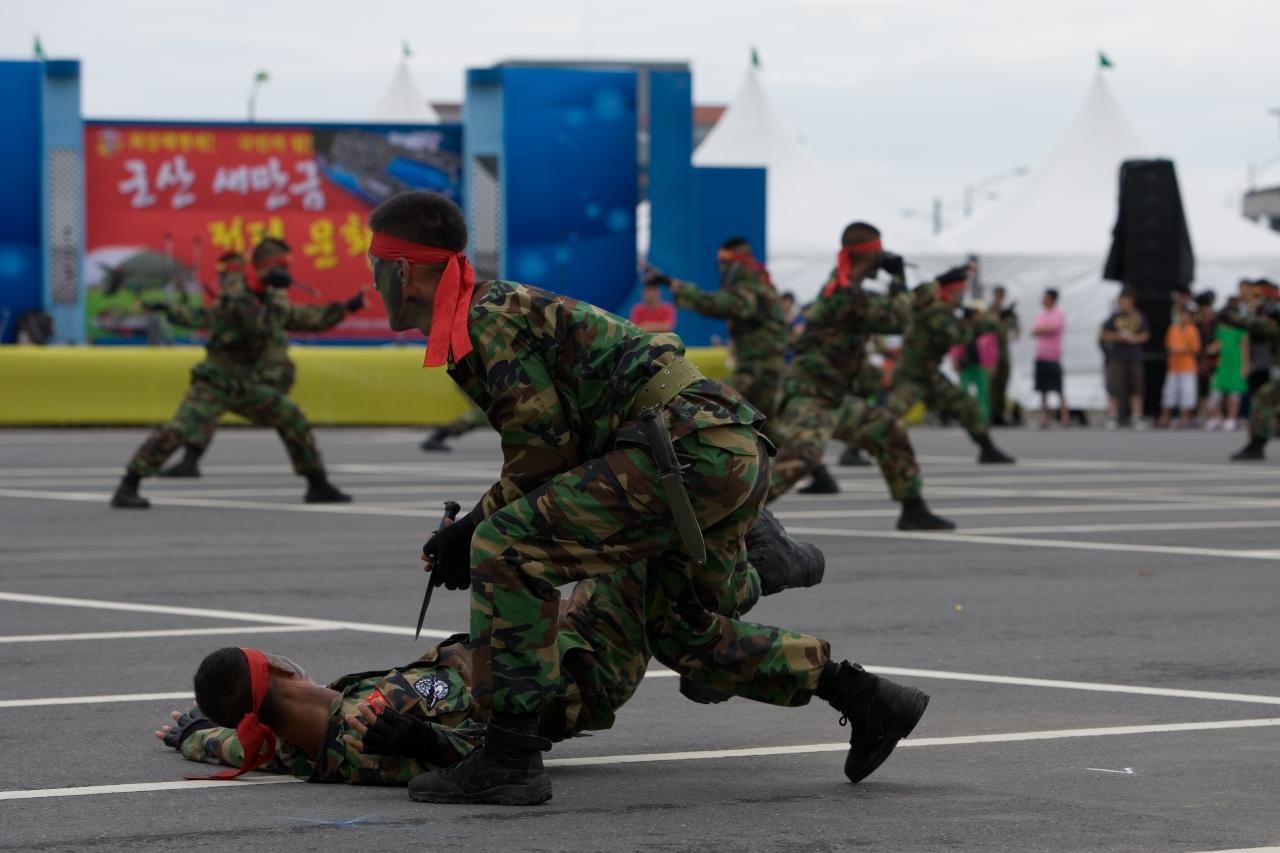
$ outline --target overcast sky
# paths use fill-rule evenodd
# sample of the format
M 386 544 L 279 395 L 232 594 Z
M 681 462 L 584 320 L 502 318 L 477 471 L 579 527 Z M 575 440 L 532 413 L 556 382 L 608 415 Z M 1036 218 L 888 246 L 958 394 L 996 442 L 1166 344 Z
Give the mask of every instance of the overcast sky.
M 515 57 L 615 57 L 689 60 L 698 102 L 725 102 L 735 93 L 753 44 L 759 48 L 765 83 L 788 127 L 825 158 L 837 159 L 873 193 L 896 207 L 926 207 L 933 195 L 959 199 L 964 183 L 1044 157 L 1079 105 L 1095 72 L 1098 48 L 1113 59 L 1112 88 L 1138 130 L 1157 148 L 1175 157 L 1184 182 L 1225 200 L 1243 189 L 1247 164 L 1277 158 L 1263 177 L 1280 184 L 1280 119 L 1266 112 L 1280 106 L 1280 2 L 1273 0 L 904 0 L 825 2 L 813 0 L 567 0 L 302 2 L 298 0 L 229 0 L 200 4 L 167 0 L 45 0 L 9 4 L 0 36 L 0 58 L 28 58 L 37 31 L 49 56 L 81 58 L 86 116 L 242 119 L 250 80 L 257 68 L 268 68 L 272 78 L 258 100 L 261 119 L 365 120 L 399 62 L 401 39 L 411 43 L 413 77 L 430 100 L 456 100 L 462 95 L 464 69 Z

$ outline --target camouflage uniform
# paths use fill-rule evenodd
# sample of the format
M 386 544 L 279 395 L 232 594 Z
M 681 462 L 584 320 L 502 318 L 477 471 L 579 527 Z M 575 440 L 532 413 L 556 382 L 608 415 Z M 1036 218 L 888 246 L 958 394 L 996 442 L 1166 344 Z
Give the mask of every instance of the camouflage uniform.
M 472 693 L 472 650 L 463 634 L 443 641 L 421 659 L 401 668 L 342 676 L 328 686 L 342 694 L 333 703 L 320 755 L 315 761 L 289 742 L 278 741 L 276 759 L 262 770 L 288 773 L 308 781 L 402 786 L 420 772 L 456 763 L 483 741 L 485 715 Z M 538 734 L 557 741 L 589 731 L 607 730 L 613 726 L 616 711 L 631 697 L 644 676 L 649 660 L 643 615 L 644 571 L 637 565 L 618 573 L 578 582 L 560 614 L 557 644 L 562 670 L 553 701 L 542 710 Z M 432 723 L 446 738 L 449 747 L 436 766 L 409 758 L 366 754 L 346 744 L 344 735 L 361 744 L 363 737 L 344 720 L 376 692 L 403 714 Z M 216 727 L 193 732 L 181 745 L 181 753 L 192 761 L 240 766 L 242 751 L 233 729 Z M 759 577 L 750 568 L 738 572 L 729 600 L 721 603 L 725 612 L 746 611 L 759 596 Z
M 886 404 L 896 417 L 902 418 L 916 402 L 923 401 L 928 409 L 957 418 L 975 442 L 981 444 L 988 438 L 988 424 L 977 401 L 955 385 L 940 372 L 939 366 L 953 345 L 970 345 L 978 335 L 997 330 L 999 319 L 989 315 L 972 324 L 956 316 L 955 309 L 937 296 L 937 288 L 931 285 L 917 293 L 910 321 L 904 334 L 902 352 L 895 368 L 893 389 Z
M 781 438 L 781 447 L 772 467 L 769 500 L 779 498 L 820 464 L 824 449 L 833 435 L 853 446 L 864 449 L 876 459 L 893 498 L 900 501 L 920 496 L 922 481 L 905 426 L 885 408 L 869 404 L 864 398 L 850 396 L 860 378 L 865 382 L 866 347 L 869 334 L 899 332 L 906 322 L 908 309 L 905 295 L 893 297 L 868 293 L 856 284 L 844 287 L 836 286 L 833 277 L 807 312 L 805 329 L 795 343 L 795 353 L 784 384 L 783 400 L 775 431 Z
M 504 456 L 502 474 L 477 507 L 483 517 L 472 538 L 471 636 L 475 647 L 475 690 L 478 701 L 498 714 L 534 714 L 554 700 L 561 662 L 556 651 L 559 586 L 644 563 L 651 571 L 645 597 L 645 626 L 650 650 L 662 662 L 701 683 L 778 705 L 807 703 L 829 656 L 827 643 L 812 637 L 746 623 L 715 612 L 733 585 L 734 570 L 745 560 L 745 536 L 766 496 L 768 455 L 755 427 L 761 415 L 724 384 L 703 378 L 672 399 L 662 411 L 678 451 L 684 458 L 689 495 L 707 544 L 707 564 L 696 566 L 679 542 L 654 464 L 636 422 L 627 420 L 635 396 L 655 373 L 684 354 L 674 334 L 648 334 L 599 308 L 509 281 L 478 283 L 468 319 L 473 351 L 449 367 L 450 374 L 499 429 Z
M 177 447 L 182 445 L 203 447 L 208 445 L 220 416 L 229 410 L 255 423 L 275 428 L 284 442 L 295 471 L 302 476 L 321 473 L 323 469 L 311 430 L 301 410 L 280 391 L 264 382 L 257 369 L 262 355 L 279 330 L 285 316 L 280 306 L 256 295 L 234 280 L 224 287 L 216 303 L 208 308 L 191 309 L 193 319 L 205 319 L 210 330 L 205 359 L 191 370 L 192 383 L 173 418 L 150 435 L 128 463 L 127 471 L 141 477 L 151 476 Z
M 343 302 L 334 302 L 323 305 L 294 305 L 289 300 L 286 288 L 267 288 L 267 297 L 276 309 L 273 333 L 259 360 L 256 372 L 259 381 L 285 395 L 289 393 L 296 380 L 296 367 L 288 355 L 288 331 L 322 331 L 333 327 L 343 320 L 348 312 Z M 212 310 L 204 306 L 193 306 L 186 303 L 176 303 L 165 306 L 165 312 L 170 322 L 193 328 L 208 328 L 212 318 Z M 216 417 L 211 429 L 191 432 L 191 442 L 183 441 L 184 445 L 201 454 L 206 451 L 216 429 Z M 303 416 L 303 428 L 310 429 Z M 244 289 L 242 281 L 237 287 Z
M 1010 377 L 1010 336 L 1020 330 L 1018 315 L 1009 308 L 1002 308 L 1000 313 L 993 311 L 992 315 L 998 318 L 999 322 L 997 333 L 999 347 L 997 363 L 991 381 L 990 400 L 993 419 L 998 419 L 1002 422 L 1007 409 L 1007 390 Z
M 1257 389 L 1251 397 L 1250 408 L 1250 435 L 1253 442 L 1264 444 L 1275 436 L 1276 412 L 1280 405 L 1280 368 L 1273 366 L 1271 379 Z M 1232 312 L 1225 312 L 1219 315 L 1222 322 L 1245 330 L 1254 341 L 1269 341 L 1274 365 L 1280 365 L 1280 317 L 1272 306 L 1269 313 L 1258 313 L 1244 318 Z
M 725 319 L 736 357 L 736 368 L 728 383 L 767 418 L 774 417 L 786 363 L 785 358 L 788 342 L 788 325 L 779 297 L 762 266 L 758 268 L 746 263 L 732 262 L 723 272 L 720 290 L 704 291 L 691 282 L 675 281 L 672 285 L 672 294 L 676 305 L 706 316 Z

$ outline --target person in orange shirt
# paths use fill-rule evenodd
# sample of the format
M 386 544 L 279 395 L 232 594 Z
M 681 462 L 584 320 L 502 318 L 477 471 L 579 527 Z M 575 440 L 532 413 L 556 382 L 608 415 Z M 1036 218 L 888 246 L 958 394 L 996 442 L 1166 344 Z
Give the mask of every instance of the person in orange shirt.
M 1166 427 L 1175 409 L 1180 413 L 1178 426 L 1184 428 L 1190 426 L 1192 416 L 1197 408 L 1197 357 L 1202 347 L 1199 334 L 1190 305 L 1182 304 L 1176 310 L 1175 317 L 1166 334 L 1167 371 L 1162 392 L 1162 410 L 1158 426 Z

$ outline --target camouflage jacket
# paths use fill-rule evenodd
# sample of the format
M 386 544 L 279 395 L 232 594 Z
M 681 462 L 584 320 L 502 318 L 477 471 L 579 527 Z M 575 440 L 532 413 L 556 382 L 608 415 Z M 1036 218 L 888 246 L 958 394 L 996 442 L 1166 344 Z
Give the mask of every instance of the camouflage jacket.
M 934 374 L 952 346 L 969 344 L 980 334 L 999 331 L 1000 319 L 989 314 L 974 322 L 963 319 L 957 315 L 954 307 L 941 300 L 929 289 L 917 294 L 913 304 L 910 321 L 903 336 L 902 353 L 895 368 L 895 377 L 909 380 L 926 378 Z
M 206 358 L 192 369 L 193 376 L 212 382 L 241 381 L 252 379 L 254 372 L 273 336 L 276 325 L 283 321 L 280 309 L 245 287 L 223 287 L 215 303 L 201 309 L 209 332 L 205 346 Z
M 477 283 L 468 319 L 473 351 L 447 368 L 452 378 L 486 414 L 500 434 L 504 460 L 500 478 L 480 502 L 485 518 L 558 474 L 612 451 L 617 443 L 643 443 L 638 426 L 627 419 L 635 396 L 651 377 L 665 365 L 684 355 L 684 347 L 676 335 L 645 333 L 631 323 L 591 305 L 522 284 L 496 281 Z M 722 382 L 706 379 L 689 387 L 666 406 L 673 440 L 696 430 L 731 424 L 755 424 L 762 420 L 760 413 Z
M 454 764 L 482 743 L 485 728 L 470 690 L 472 652 L 464 634 L 442 641 L 420 660 L 402 668 L 346 675 L 328 685 L 342 694 L 334 700 L 320 754 L 314 761 L 293 744 L 278 741 L 275 760 L 261 769 L 270 772 L 286 772 L 306 781 L 388 785 L 405 785 L 414 775 L 436 767 L 403 757 L 368 755 L 345 744 L 344 734 L 361 743 L 361 737 L 344 719 L 377 692 L 401 713 L 434 724 L 450 744 L 438 766 Z M 630 698 L 642 680 L 649 661 L 643 621 L 644 567 L 634 566 L 623 571 L 577 583 L 562 607 L 557 644 L 561 662 L 561 677 L 554 700 L 542 711 L 539 733 L 557 742 L 589 730 L 610 729 L 617 710 Z M 239 767 L 243 752 L 233 729 L 216 727 L 193 732 L 180 746 L 183 756 L 194 761 Z M 736 600 L 726 605 L 730 610 L 741 605 Z
M 673 284 L 672 291 L 676 305 L 710 317 L 725 319 L 739 365 L 750 365 L 782 360 L 788 344 L 787 322 L 778 294 L 763 271 L 741 263 L 733 263 L 726 272 L 720 288 L 714 291 L 703 291 L 694 283 L 681 281 Z
M 909 294 L 891 296 L 869 293 L 856 284 L 828 289 L 834 280 L 834 271 L 820 297 L 806 310 L 804 329 L 794 343 L 794 354 L 783 391 L 787 396 L 804 395 L 837 402 L 852 391 L 865 362 L 869 336 L 875 334 L 896 334 L 904 329 L 909 318 Z
M 328 330 L 342 321 L 348 313 L 343 302 L 333 302 L 321 305 L 295 305 L 289 299 L 285 288 L 270 288 L 267 297 L 273 307 L 273 333 L 258 361 L 257 376 L 265 383 L 286 393 L 293 385 L 296 373 L 295 366 L 288 357 L 288 332 Z M 167 305 L 165 311 L 168 320 L 175 324 L 192 328 L 209 328 L 212 321 L 212 307 L 181 302 Z

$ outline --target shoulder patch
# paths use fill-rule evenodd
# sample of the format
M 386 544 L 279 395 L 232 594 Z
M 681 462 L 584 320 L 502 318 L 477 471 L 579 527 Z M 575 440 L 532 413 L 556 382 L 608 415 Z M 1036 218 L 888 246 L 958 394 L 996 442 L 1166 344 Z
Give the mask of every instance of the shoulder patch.
M 416 692 L 428 700 L 428 708 L 434 708 L 437 703 L 447 698 L 451 690 L 450 683 L 445 679 L 432 675 L 417 680 L 413 686 Z

